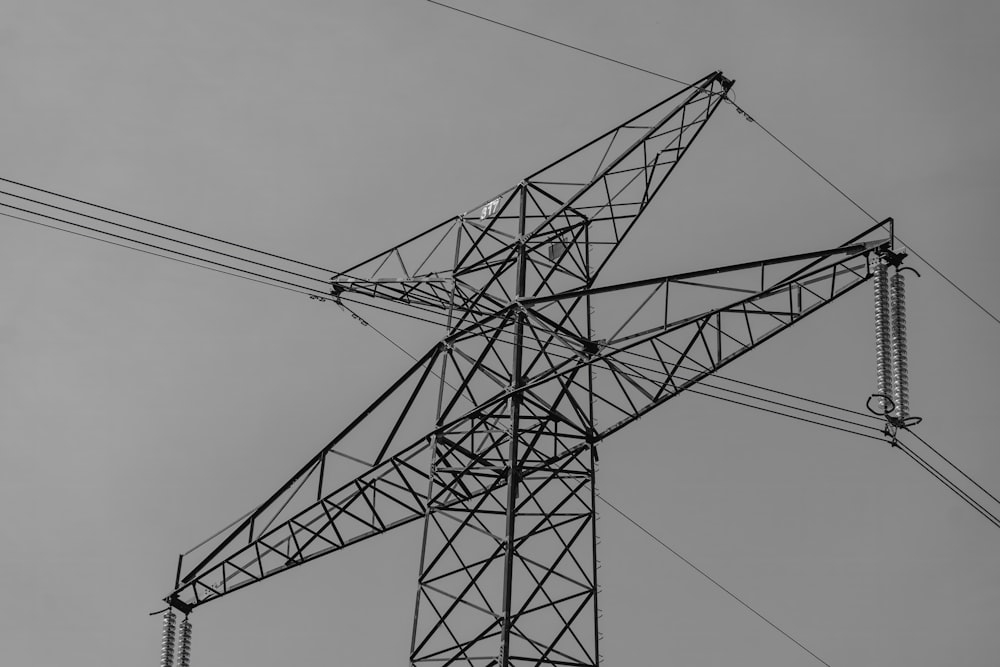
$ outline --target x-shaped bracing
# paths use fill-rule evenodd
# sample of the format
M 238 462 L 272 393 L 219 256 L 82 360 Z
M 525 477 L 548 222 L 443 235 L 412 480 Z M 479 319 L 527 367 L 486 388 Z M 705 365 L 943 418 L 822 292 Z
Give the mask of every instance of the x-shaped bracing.
M 331 298 L 388 304 L 406 314 L 441 323 L 445 335 L 363 412 L 259 507 L 204 546 L 195 564 L 179 568 L 176 587 L 166 601 L 184 611 L 399 526 L 423 519 L 423 543 L 410 660 L 411 665 L 598 665 L 595 477 L 598 445 L 663 403 L 871 278 L 869 259 L 892 247 L 890 219 L 835 248 L 614 285 L 597 286 L 597 278 L 733 85 L 718 71 L 625 122 L 476 207 L 331 278 Z

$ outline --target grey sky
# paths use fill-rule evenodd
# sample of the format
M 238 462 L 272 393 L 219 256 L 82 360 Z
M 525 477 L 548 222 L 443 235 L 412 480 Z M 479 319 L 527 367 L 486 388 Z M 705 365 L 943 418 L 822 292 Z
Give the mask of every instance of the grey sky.
M 346 266 L 476 203 L 677 88 L 672 84 L 419 2 L 7 1 L 0 33 L 1 131 L 0 175 L 323 265 Z M 407 366 L 405 357 L 339 311 L 283 292 L 0 218 L 0 592 L 0 637 L 5 665 L 155 665 L 160 621 L 147 617 L 171 585 L 177 555 L 257 503 Z M 659 410 L 605 448 L 601 492 L 833 665 L 992 666 L 1000 652 L 999 532 L 890 447 L 687 395 Z M 736 100 L 878 217 L 894 216 L 901 235 L 995 313 L 999 312 L 1000 6 L 994 2 L 867 1 L 455 2 L 462 7 L 689 81 L 718 68 L 736 79 Z M 713 119 L 605 279 L 662 274 L 836 245 L 864 227 L 867 219 L 751 125 L 725 107 Z M 195 613 L 194 665 L 388 665 L 406 662 L 420 531 L 413 525 L 207 606 Z M 605 664 L 804 665 L 818 664 L 612 513 L 601 517 Z M 995 432 L 1000 328 L 916 260 L 923 278 L 911 282 L 912 405 L 925 420 L 921 432 L 995 493 L 1000 487 L 1000 449 Z M 736 377 L 860 409 L 874 385 L 871 298 L 864 288 L 768 344 L 729 369 Z M 371 319 L 414 352 L 432 341 L 397 321 Z

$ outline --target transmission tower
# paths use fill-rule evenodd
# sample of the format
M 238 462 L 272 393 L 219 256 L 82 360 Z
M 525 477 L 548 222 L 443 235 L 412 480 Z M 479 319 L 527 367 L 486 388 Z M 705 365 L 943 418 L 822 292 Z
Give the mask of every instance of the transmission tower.
M 625 283 L 601 285 L 596 280 L 725 98 L 733 82 L 717 71 L 624 122 L 475 207 L 345 271 L 326 277 L 328 291 L 313 297 L 337 303 L 369 302 L 440 325 L 443 335 L 405 373 L 262 504 L 178 564 L 175 588 L 164 598 L 170 607 L 162 664 L 173 661 L 174 610 L 184 613 L 268 578 L 409 523 L 424 522 L 409 661 L 411 666 L 466 665 L 473 667 L 544 665 L 595 667 L 600 663 L 599 602 L 595 509 L 598 448 L 620 430 L 877 274 L 894 258 L 891 220 L 883 221 L 837 247 Z M 190 654 L 190 625 L 184 625 L 184 659 Z

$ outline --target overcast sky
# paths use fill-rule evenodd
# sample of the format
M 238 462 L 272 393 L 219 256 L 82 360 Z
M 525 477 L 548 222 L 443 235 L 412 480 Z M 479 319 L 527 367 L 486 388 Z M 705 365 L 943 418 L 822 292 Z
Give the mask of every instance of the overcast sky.
M 418 1 L 5 1 L 0 32 L 0 175 L 326 266 L 347 266 L 517 183 L 523 176 L 674 91 L 677 85 Z M 177 555 L 260 502 L 408 366 L 406 357 L 335 308 L 288 293 L 0 217 L 0 639 L 4 664 L 134 666 L 158 661 L 160 601 L 172 584 Z M 694 396 L 682 396 L 604 446 L 600 492 L 835 667 L 994 665 L 1000 652 L 1000 531 L 889 446 Z M 688 81 L 719 69 L 736 80 L 735 99 L 878 218 L 894 216 L 900 236 L 994 313 L 1000 312 L 1000 121 L 1000 4 L 986 0 L 695 1 L 455 1 L 455 5 Z M 838 245 L 866 226 L 867 218 L 730 107 L 721 108 L 619 255 L 610 279 L 639 278 Z M 407 661 L 420 528 L 412 525 L 208 605 L 195 613 L 194 666 L 401 665 Z M 603 654 L 608 665 L 809 665 L 820 664 L 613 513 L 601 516 Z M 996 494 L 1000 487 L 1000 443 L 995 433 L 1000 327 L 915 258 L 923 278 L 910 281 L 912 412 L 925 418 L 919 432 Z M 860 410 L 875 384 L 871 295 L 867 285 L 729 367 L 730 376 Z M 434 341 L 401 322 L 373 316 L 380 328 L 415 353 Z

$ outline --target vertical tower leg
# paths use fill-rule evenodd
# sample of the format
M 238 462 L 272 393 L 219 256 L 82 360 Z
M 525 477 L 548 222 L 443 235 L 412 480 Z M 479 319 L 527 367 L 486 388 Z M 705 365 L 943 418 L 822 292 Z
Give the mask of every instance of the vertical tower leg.
M 521 415 L 522 433 L 518 448 L 522 453 L 516 494 L 504 485 L 457 505 L 432 508 L 427 517 L 427 533 L 419 582 L 417 618 L 411 655 L 411 665 L 459 664 L 477 666 L 565 665 L 595 667 L 597 663 L 597 611 L 593 489 L 594 472 L 591 446 L 576 444 L 571 449 L 549 421 Z M 441 444 L 439 462 L 456 459 L 446 444 Z M 470 473 L 486 478 L 490 473 L 484 466 Z M 502 472 L 493 470 L 493 481 L 501 479 Z M 514 522 L 507 520 L 512 513 L 518 517 Z
M 412 665 L 464 664 L 473 667 L 552 665 L 594 667 L 597 663 L 593 455 L 588 418 L 578 408 L 589 403 L 587 386 L 569 380 L 546 395 L 524 390 L 524 368 L 539 372 L 552 361 L 543 351 L 545 333 L 532 328 L 523 310 L 513 308 L 492 337 L 476 336 L 450 343 L 448 358 L 458 375 L 453 384 L 442 381 L 442 393 L 450 396 L 439 418 L 441 424 L 458 399 L 493 394 L 502 386 L 507 398 L 445 428 L 436 437 L 410 660 Z M 527 253 L 522 244 L 517 250 L 517 269 L 511 291 L 516 298 L 525 296 Z M 524 239 L 526 191 L 522 185 L 517 236 Z

